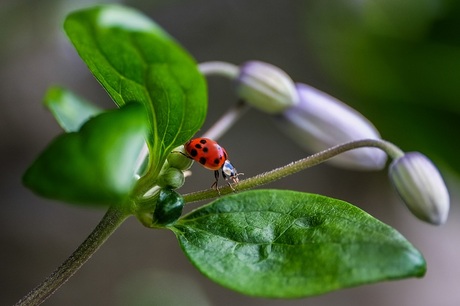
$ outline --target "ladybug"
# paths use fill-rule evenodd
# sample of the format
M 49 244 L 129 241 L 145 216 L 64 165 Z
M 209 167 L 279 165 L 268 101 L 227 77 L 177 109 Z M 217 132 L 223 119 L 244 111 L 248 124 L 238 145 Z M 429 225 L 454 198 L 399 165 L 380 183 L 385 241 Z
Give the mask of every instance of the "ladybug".
M 221 170 L 223 178 L 226 180 L 231 179 L 235 184 L 239 182 L 238 175 L 240 175 L 228 159 L 228 155 L 225 149 L 219 145 L 216 141 L 208 138 L 196 138 L 187 142 L 184 146 L 186 156 L 201 164 L 205 169 L 214 170 L 215 181 L 211 187 L 218 189 L 219 170 Z M 229 182 L 229 186 L 233 188 Z

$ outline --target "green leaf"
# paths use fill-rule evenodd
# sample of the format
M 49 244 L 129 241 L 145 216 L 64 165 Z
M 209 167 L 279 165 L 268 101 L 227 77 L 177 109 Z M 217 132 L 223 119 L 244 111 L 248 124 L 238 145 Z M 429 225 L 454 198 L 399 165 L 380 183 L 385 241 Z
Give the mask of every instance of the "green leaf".
M 220 198 L 211 204 L 198 209 L 181 219 L 174 225 L 176 234 L 184 251 L 195 266 L 208 277 L 224 286 L 248 295 L 275 298 L 290 298 L 311 296 L 342 288 L 380 281 L 413 276 L 422 276 L 425 272 L 425 262 L 421 254 L 403 237 L 395 230 L 354 206 L 345 202 L 321 196 L 291 191 L 271 190 L 255 190 Z
M 204 121 L 207 107 L 207 93 L 205 81 L 192 57 L 155 23 L 137 11 L 121 6 L 110 5 L 95 7 L 78 11 L 69 15 L 66 20 L 64 26 L 67 34 L 80 55 L 96 78 L 103 86 L 118 106 L 133 102 L 140 102 L 146 106 L 151 126 L 151 135 L 148 139 L 150 154 L 150 167 L 148 175 L 151 179 L 156 177 L 166 157 L 173 148 L 186 142 L 198 131 Z
M 59 124 L 65 131 L 70 132 L 78 131 L 82 124 L 86 122 L 90 118 L 102 112 L 103 110 L 82 98 L 76 95 L 72 92 L 64 88 L 56 86 L 49 88 L 45 96 L 44 101 L 45 106 L 49 109 Z
M 125 204 L 136 181 L 135 172 L 140 151 L 145 144 L 148 128 L 148 124 L 143 105 L 133 103 L 118 109 L 103 113 L 87 121 L 78 132 L 66 133 L 59 136 L 46 148 L 26 172 L 23 178 L 24 184 L 33 191 L 42 196 L 74 203 L 103 205 L 108 204 Z

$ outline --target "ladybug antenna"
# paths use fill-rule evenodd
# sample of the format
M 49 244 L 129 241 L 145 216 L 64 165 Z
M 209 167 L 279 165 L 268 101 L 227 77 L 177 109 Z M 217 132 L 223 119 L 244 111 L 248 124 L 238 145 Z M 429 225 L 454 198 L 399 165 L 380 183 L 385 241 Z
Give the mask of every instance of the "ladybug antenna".
M 183 152 L 179 151 L 171 151 L 171 153 L 180 154 L 181 154 L 186 157 L 190 159 L 192 159 L 190 156 Z

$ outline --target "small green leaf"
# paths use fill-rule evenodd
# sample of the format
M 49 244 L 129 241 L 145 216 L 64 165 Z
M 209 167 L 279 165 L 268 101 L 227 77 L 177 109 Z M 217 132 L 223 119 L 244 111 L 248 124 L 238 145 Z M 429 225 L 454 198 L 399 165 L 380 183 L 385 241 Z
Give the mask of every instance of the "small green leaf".
M 415 276 L 422 276 L 425 272 L 425 262 L 421 254 L 403 237 L 394 229 L 384 224 L 351 204 L 322 196 L 291 191 L 271 190 L 256 190 L 224 197 L 217 200 L 211 204 L 198 209 L 181 219 L 174 225 L 176 234 L 184 251 L 195 266 L 208 277 L 224 286 L 248 295 L 275 298 L 290 298 L 311 296 L 342 288 L 380 281 Z
M 130 193 L 136 182 L 135 173 L 137 162 L 141 149 L 145 144 L 148 128 L 148 122 L 142 105 L 133 103 L 119 109 L 106 112 L 88 120 L 78 132 L 66 133 L 59 136 L 46 148 L 26 172 L 23 178 L 24 184 L 39 195 L 50 198 L 69 202 L 85 204 L 122 204 L 126 202 Z
M 135 10 L 117 5 L 107 5 L 86 9 L 70 14 L 67 18 L 64 25 L 67 34 L 83 60 L 117 105 L 121 106 L 131 102 L 140 102 L 146 106 L 151 128 L 148 140 L 150 155 L 150 168 L 147 174 L 147 179 L 154 179 L 159 172 L 164 161 L 173 148 L 186 142 L 199 130 L 204 121 L 207 108 L 207 93 L 205 81 L 192 57 L 185 51 L 165 32 L 156 24 L 144 15 Z
M 103 110 L 82 98 L 76 95 L 72 92 L 64 88 L 54 86 L 49 89 L 46 94 L 44 99 L 44 103 L 54 116 L 59 124 L 65 131 L 70 132 L 78 131 L 82 124 L 86 122 L 90 118 L 102 112 Z

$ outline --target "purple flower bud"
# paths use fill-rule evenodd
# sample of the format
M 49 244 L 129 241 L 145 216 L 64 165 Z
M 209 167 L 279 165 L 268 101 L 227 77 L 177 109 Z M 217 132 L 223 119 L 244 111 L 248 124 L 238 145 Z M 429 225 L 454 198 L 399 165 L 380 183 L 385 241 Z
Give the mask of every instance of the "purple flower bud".
M 380 139 L 379 133 L 373 125 L 365 117 L 355 110 L 342 102 L 325 93 L 305 84 L 296 83 L 296 88 L 300 99 L 298 104 L 288 109 L 282 114 L 280 122 L 283 130 L 305 149 L 311 152 L 316 152 L 324 150 L 336 145 L 343 144 L 352 141 L 366 139 Z M 370 170 L 381 169 L 385 166 L 386 160 L 386 154 L 378 148 L 360 148 L 339 155 L 330 160 L 330 162 L 340 167 L 364 170 Z
M 424 155 L 417 152 L 411 152 L 393 161 L 389 169 L 389 176 L 395 188 L 411 212 L 420 219 L 427 222 L 435 225 L 439 225 L 445 223 L 447 219 L 450 205 L 449 193 L 442 177 L 435 165 Z
M 295 105 L 298 103 L 298 96 L 292 79 L 281 69 L 268 63 L 256 61 L 249 61 L 241 66 L 239 75 L 236 81 L 236 91 L 239 97 L 255 108 L 271 114 L 276 114 L 280 113 L 286 109 Z

